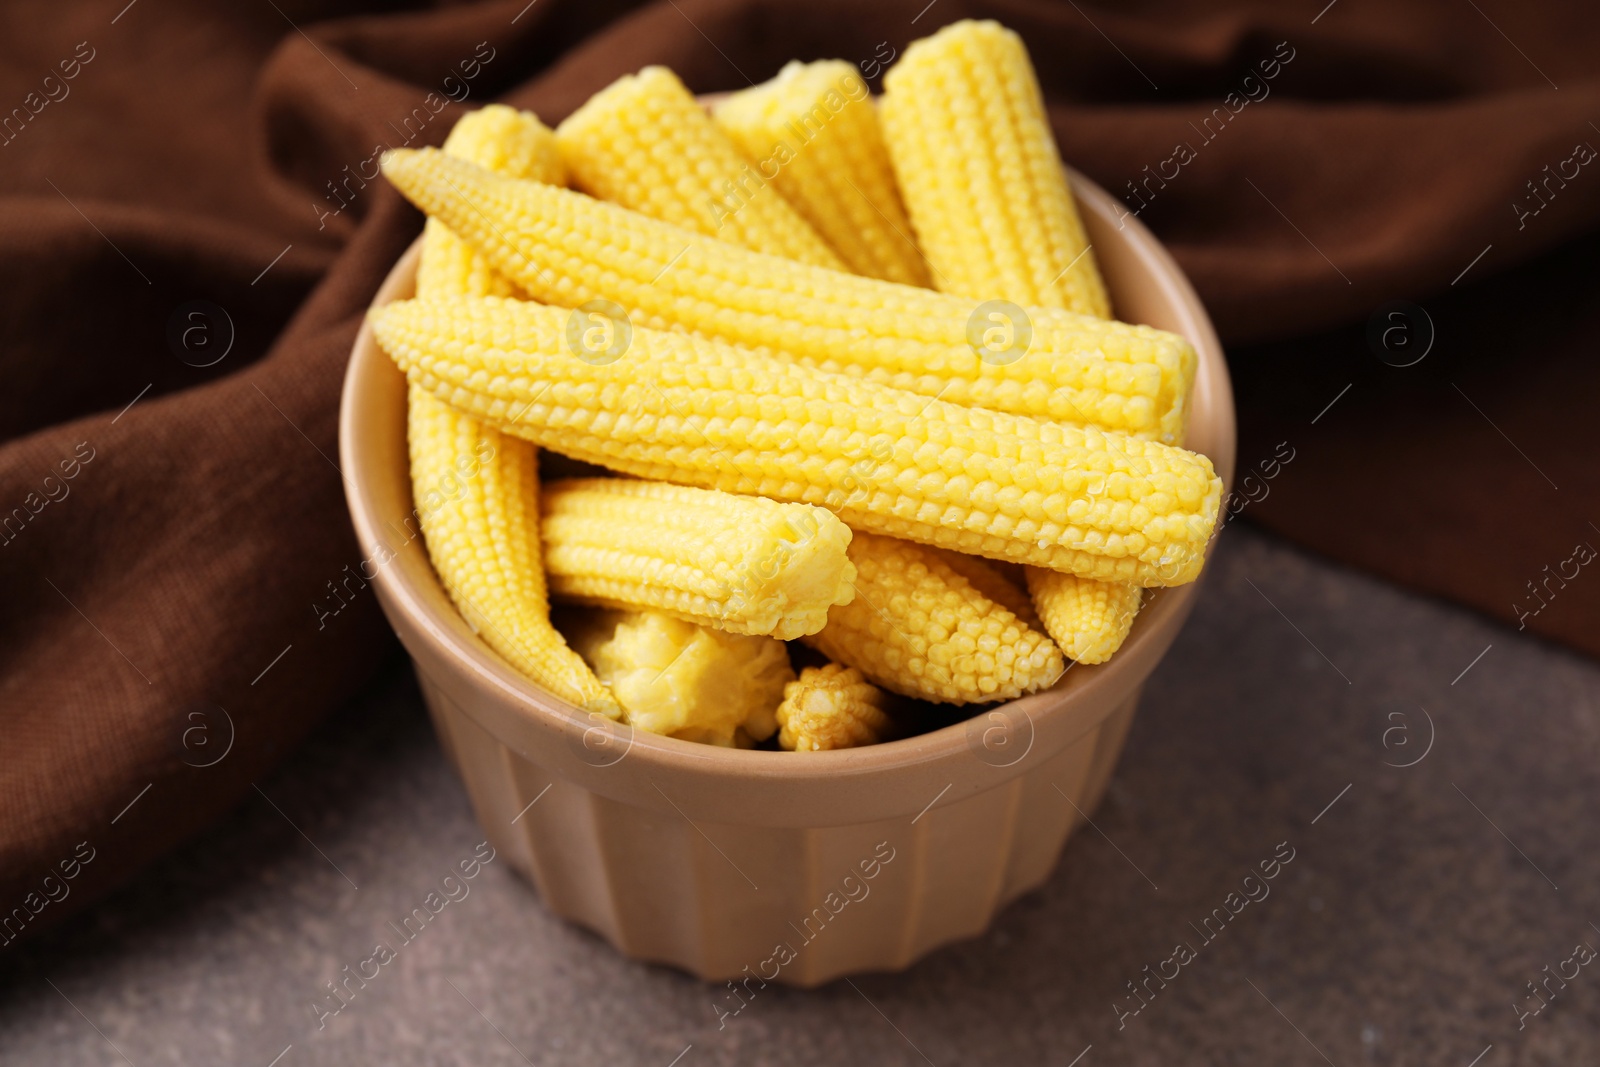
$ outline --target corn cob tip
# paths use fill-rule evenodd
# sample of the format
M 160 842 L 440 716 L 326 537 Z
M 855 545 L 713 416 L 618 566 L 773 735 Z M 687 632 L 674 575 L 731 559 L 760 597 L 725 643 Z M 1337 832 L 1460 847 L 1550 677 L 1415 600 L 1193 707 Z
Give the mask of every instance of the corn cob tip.
M 1066 656 L 1082 666 L 1105 663 L 1120 649 L 1129 634 L 1143 601 L 1143 588 L 1121 582 L 1104 582 L 1082 579 L 1067 574 L 1031 567 L 1026 569 L 1028 588 L 1043 626 Z
M 774 189 L 767 189 L 771 176 L 759 173 L 673 72 L 658 65 L 615 80 L 562 122 L 555 133 L 559 149 L 570 170 L 574 186 L 594 197 L 663 221 L 760 252 L 832 268 L 844 266 L 819 233 Z
M 946 25 L 928 36 L 917 39 L 908 44 L 898 63 L 890 66 L 884 77 L 885 89 L 907 77 L 907 73 L 914 65 L 903 70 L 900 66 L 908 60 L 923 60 L 929 54 L 960 47 L 965 42 L 1004 42 L 1008 47 L 1022 44 L 1019 34 L 997 21 L 990 19 L 961 19 Z
M 532 447 L 465 416 L 413 384 L 408 391 L 407 433 L 413 495 L 426 549 L 442 585 L 462 616 L 483 641 L 530 679 L 567 701 L 616 718 L 621 708 L 550 624 L 544 574 L 538 558 L 536 458 Z
M 680 90 L 686 95 L 692 95 L 674 71 L 668 67 L 658 64 L 649 64 L 632 73 L 625 73 L 592 95 L 557 126 L 558 136 L 562 130 L 584 125 L 592 116 L 610 111 L 614 101 L 619 98 L 630 99 L 642 88 L 660 86 Z
M 939 550 L 898 539 L 857 531 L 849 552 L 858 569 L 856 600 L 832 612 L 827 627 L 804 641 L 834 661 L 859 669 L 867 679 L 892 692 L 939 703 L 968 704 L 1007 700 L 1051 686 L 1065 669 L 1061 653 L 1049 638 L 985 595 L 948 565 Z
M 926 267 L 910 235 L 910 228 L 869 88 L 854 65 L 841 60 L 788 63 L 770 81 L 725 96 L 713 109 L 714 119 L 753 166 L 829 242 L 848 270 L 861 275 L 918 286 L 929 285 Z
M 892 732 L 892 722 L 885 712 L 890 700 L 889 695 L 871 684 L 859 670 L 830 662 L 822 667 L 805 667 L 798 679 L 785 685 L 782 703 L 776 709 L 775 720 L 779 728 L 779 745 L 785 750 L 801 752 L 848 748 L 877 743 L 887 739 Z
M 380 169 L 389 180 L 404 192 L 406 188 L 405 182 L 415 177 L 430 157 L 441 157 L 444 153 L 430 145 L 419 149 L 391 148 L 384 151 L 379 158 Z
M 576 138 L 602 133 L 611 118 L 643 111 L 639 118 L 660 118 L 660 107 L 644 107 L 650 97 L 684 98 L 693 99 L 692 94 L 672 70 L 660 65 L 649 65 L 634 73 L 622 75 L 592 95 L 555 128 L 557 139 L 570 146 Z
M 811 62 L 791 60 L 766 82 L 730 94 L 717 101 L 712 108 L 713 116 L 719 118 L 768 116 L 782 108 L 788 95 L 797 91 L 823 93 L 832 88 L 845 96 L 865 98 L 870 93 L 853 65 L 843 60 L 822 60 Z
M 569 177 L 560 156 L 555 135 L 533 112 L 520 110 L 503 104 L 492 103 L 464 115 L 453 127 L 442 148 L 444 152 L 508 177 L 538 181 L 561 186 L 567 185 Z

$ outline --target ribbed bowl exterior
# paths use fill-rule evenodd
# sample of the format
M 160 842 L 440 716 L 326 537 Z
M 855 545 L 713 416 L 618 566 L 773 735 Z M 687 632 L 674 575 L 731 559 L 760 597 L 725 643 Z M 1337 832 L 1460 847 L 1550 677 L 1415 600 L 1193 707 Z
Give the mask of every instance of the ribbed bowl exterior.
M 849 974 L 902 969 L 940 945 L 981 934 L 1000 908 L 1047 879 L 1071 833 L 1087 820 L 1107 788 L 1145 682 L 1191 609 L 1196 586 L 1162 590 L 1150 597 L 1122 651 L 1105 666 L 1073 668 L 1052 690 L 979 712 L 972 720 L 913 738 L 858 750 L 804 755 L 719 749 L 643 734 L 586 715 L 522 679 L 483 645 L 454 610 L 405 521 L 412 509 L 406 466 L 404 379 L 363 328 L 352 358 L 342 405 L 341 450 L 353 520 L 363 547 L 383 543 L 394 555 L 373 580 L 386 614 L 411 655 L 442 745 L 467 787 L 478 819 L 493 845 L 532 881 L 550 911 L 596 932 L 629 957 L 664 963 L 753 992 L 769 981 L 810 987 Z M 1106 193 L 1074 174 L 1080 207 L 1120 318 L 1182 332 L 1201 353 L 1189 441 L 1231 483 L 1235 447 L 1232 396 L 1219 343 L 1192 289 L 1163 248 Z M 412 295 L 417 254 L 415 245 L 381 288 L 374 306 Z M 725 997 L 730 1013 L 739 1004 L 737 988 Z
M 950 802 L 936 802 L 919 816 L 872 820 L 842 826 L 777 828 L 731 821 L 693 822 L 673 811 L 626 804 L 574 784 L 510 750 L 441 689 L 424 679 L 422 687 L 439 736 L 468 789 L 478 818 L 495 848 L 532 882 L 551 911 L 600 934 L 628 956 L 677 966 L 708 979 L 772 976 L 773 965 L 761 966 L 781 943 L 791 946 L 796 958 L 779 972 L 786 983 L 810 987 L 847 974 L 902 969 L 940 945 L 980 934 L 1002 907 L 1047 879 L 1066 841 L 1103 795 L 1136 709 L 1136 691 L 1084 736 L 1000 786 Z M 877 859 L 880 871 L 868 881 L 860 863 Z

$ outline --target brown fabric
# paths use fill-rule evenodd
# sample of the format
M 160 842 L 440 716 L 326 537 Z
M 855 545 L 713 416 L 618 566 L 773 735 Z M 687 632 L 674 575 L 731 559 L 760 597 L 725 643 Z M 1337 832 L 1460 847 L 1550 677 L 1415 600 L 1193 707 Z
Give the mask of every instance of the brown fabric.
M 1189 271 L 1235 351 L 1244 433 L 1240 470 L 1294 452 L 1242 513 L 1334 556 L 1513 621 L 1512 601 L 1600 533 L 1588 413 L 1600 392 L 1593 337 L 1600 164 L 1550 184 L 1539 213 L 1528 189 L 1585 143 L 1600 145 L 1600 86 L 1593 78 L 1600 19 L 1577 4 L 1540 10 L 1439 0 L 1394 6 L 1154 1 L 1128 6 L 1042 3 L 671 0 L 649 4 L 517 0 L 388 12 L 355 1 L 213 6 L 196 0 L 10 4 L 0 14 L 0 372 L 0 744 L 0 944 L 58 920 L 242 799 L 295 740 L 362 683 L 388 645 L 372 596 L 352 574 L 360 555 L 345 518 L 335 440 L 340 374 L 363 307 L 419 220 L 370 174 L 375 150 L 440 141 L 460 109 L 503 95 L 554 122 L 615 77 L 652 61 L 671 65 L 698 92 L 737 88 L 796 57 L 843 56 L 873 73 L 889 52 L 959 16 L 996 16 L 1023 33 L 1034 53 L 1067 158 L 1140 211 Z M 1427 360 L 1403 370 L 1378 362 L 1364 336 L 1372 312 L 1399 298 L 1423 303 L 1439 335 Z M 1530 629 L 1600 653 L 1600 576 L 1548 589 Z

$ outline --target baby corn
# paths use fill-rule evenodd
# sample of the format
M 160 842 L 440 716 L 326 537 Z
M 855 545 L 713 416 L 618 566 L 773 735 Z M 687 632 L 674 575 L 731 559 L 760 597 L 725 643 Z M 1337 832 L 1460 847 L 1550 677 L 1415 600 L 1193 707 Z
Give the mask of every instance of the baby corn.
M 551 185 L 510 180 L 431 150 L 394 150 L 384 155 L 384 172 L 418 206 L 442 219 L 537 300 L 572 308 L 600 299 L 620 306 L 635 328 L 676 329 L 710 337 L 951 402 L 1090 425 L 1170 442 L 1182 436 L 1196 354 L 1179 336 L 1147 327 L 1108 322 L 1060 310 L 988 303 L 855 276 L 755 253 Z
M 1085 665 L 1104 663 L 1119 649 L 1129 633 L 1140 606 L 1143 589 L 1126 583 L 1086 580 L 1070 575 L 1032 567 L 1027 569 L 1027 581 L 1043 625 L 1068 657 Z
M 837 60 L 809 63 L 789 62 L 772 81 L 730 95 L 714 107 L 712 116 L 761 175 L 832 245 L 848 270 L 856 274 L 916 286 L 929 285 L 927 267 L 914 241 L 869 90 L 852 64 Z
M 1110 315 L 1106 291 L 1060 162 L 1031 63 L 1019 36 L 993 22 L 961 21 L 911 46 L 886 78 L 883 120 L 916 231 L 945 291 L 976 298 L 1002 293 L 1022 302 L 1064 307 L 1102 317 Z M 1102 662 L 1122 644 L 1140 604 L 1139 588 L 1123 584 L 1110 589 L 1045 570 L 1029 574 L 1029 585 L 1040 616 L 1068 656 L 1085 663 Z
M 857 670 L 832 663 L 820 667 L 805 667 L 797 680 L 786 684 L 782 701 L 776 712 L 780 746 L 785 750 L 803 752 L 846 748 L 878 743 L 886 738 L 893 725 L 884 710 L 890 698 L 874 686 Z
M 565 186 L 568 175 L 559 155 L 554 134 L 532 114 L 492 103 L 459 119 L 442 146 L 446 154 L 509 177 Z M 417 278 L 418 294 L 518 296 L 513 283 L 493 268 L 474 248 L 452 233 L 441 220 L 431 218 L 426 222 Z
M 408 395 L 408 432 L 414 497 L 430 559 L 449 596 L 490 647 L 535 681 L 569 702 L 615 717 L 621 712 L 615 699 L 550 623 L 544 575 L 538 552 L 538 486 L 535 448 L 448 407 L 432 394 L 413 384 Z M 550 132 L 533 116 L 497 104 L 463 116 L 446 140 L 446 151 L 519 176 L 559 182 L 563 177 Z M 427 221 L 417 281 L 419 294 L 439 297 L 511 294 L 514 286 L 438 220 Z
M 1035 629 L 1041 629 L 1028 591 L 1003 572 L 1004 564 L 969 554 L 941 549 L 939 555 L 943 562 L 973 586 L 979 593 L 998 604 Z
M 843 265 L 821 236 L 775 189 L 769 189 L 733 143 L 669 69 L 651 65 L 635 75 L 624 76 L 594 96 L 559 126 L 556 135 L 562 157 L 572 172 L 573 185 L 599 199 L 615 203 L 660 220 L 749 248 L 819 266 L 838 268 Z
M 1109 304 L 1053 138 L 1034 70 L 1020 37 L 992 21 L 960 21 L 912 44 L 885 77 L 882 119 L 891 157 L 919 243 L 933 268 L 935 284 L 942 290 L 982 298 L 1004 297 L 1025 304 L 1059 307 L 1101 317 L 1109 315 Z
M 1009 611 L 985 597 L 946 564 L 938 551 L 904 541 L 857 532 L 849 552 L 857 568 L 856 599 L 830 611 L 828 625 L 804 641 L 837 662 L 857 668 L 871 681 L 894 692 L 931 701 L 959 704 L 1011 699 L 1050 686 L 1064 671 L 1061 653 L 1046 635 L 1034 631 Z
M 573 629 L 573 643 L 615 693 L 627 713 L 628 722 L 639 729 L 698 742 L 727 746 L 744 745 L 770 737 L 777 728 L 775 710 L 794 675 L 784 643 L 769 637 L 730 634 L 656 612 L 603 612 L 587 617 Z
M 693 336 L 634 328 L 624 356 L 610 362 L 575 357 L 568 325 L 579 314 L 519 301 L 486 298 L 448 301 L 400 301 L 369 313 L 379 344 L 411 378 L 456 408 L 543 446 L 635 476 L 827 507 L 852 527 L 963 551 L 1136 584 L 1181 584 L 1197 577 L 1219 507 L 1220 483 L 1207 458 L 1162 444 L 930 400 L 866 381 L 814 372 L 748 350 Z
M 854 567 L 845 556 L 852 533 L 826 509 L 663 483 L 614 478 L 555 481 L 543 489 L 541 527 L 545 564 L 552 593 L 560 598 L 608 607 L 650 608 L 730 632 L 793 639 L 823 628 L 831 605 L 847 603 L 853 595 Z

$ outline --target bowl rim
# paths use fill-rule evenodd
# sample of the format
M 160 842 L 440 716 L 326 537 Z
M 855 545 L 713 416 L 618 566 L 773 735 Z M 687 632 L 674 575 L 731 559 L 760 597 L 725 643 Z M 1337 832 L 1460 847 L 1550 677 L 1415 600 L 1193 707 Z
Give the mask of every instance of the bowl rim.
M 1083 668 L 1073 662 L 1051 688 L 1001 704 L 973 705 L 968 717 L 931 731 L 875 745 L 805 754 L 717 747 L 617 726 L 544 690 L 490 650 L 452 606 L 421 545 L 414 552 L 400 551 L 378 567 L 372 582 L 395 630 L 405 636 L 393 616 L 401 613 L 457 669 L 494 694 L 502 707 L 515 707 L 526 725 L 541 733 L 565 734 L 569 745 L 599 725 L 626 733 L 626 755 L 668 773 L 682 771 L 738 779 L 780 779 L 795 782 L 875 775 L 952 759 L 971 759 L 973 726 L 1000 713 L 1010 725 L 1025 717 L 1031 746 L 1036 729 L 1049 728 L 1054 749 L 1095 728 L 1108 709 L 1139 687 L 1163 655 L 1191 610 L 1200 582 L 1160 589 L 1145 605 L 1124 645 L 1108 663 Z M 1136 258 L 1155 264 L 1149 279 L 1193 324 L 1186 336 L 1200 356 L 1191 404 L 1204 391 L 1214 416 L 1217 445 L 1209 457 L 1222 480 L 1224 501 L 1233 480 L 1237 432 L 1231 383 L 1220 340 L 1194 288 L 1171 255 L 1136 217 L 1095 183 L 1068 167 L 1067 172 L 1081 212 L 1122 232 Z M 377 347 L 369 320 L 364 319 L 352 350 L 341 395 L 339 441 L 347 501 L 360 546 L 379 544 L 382 521 L 361 475 L 375 462 L 363 438 L 377 416 L 365 394 L 368 375 L 400 372 Z M 418 237 L 391 269 L 369 305 L 374 309 L 412 294 L 422 238 Z M 449 687 L 430 681 L 431 686 L 506 744 L 501 714 L 488 721 L 449 697 Z M 1218 524 L 1207 550 L 1209 558 L 1227 511 L 1219 507 Z M 448 614 L 430 607 L 430 600 L 448 607 Z M 1003 772 L 1024 761 L 1011 763 L 993 765 Z

